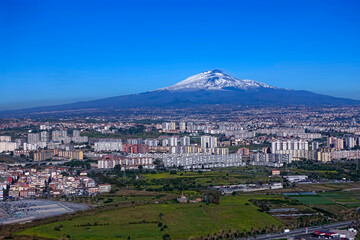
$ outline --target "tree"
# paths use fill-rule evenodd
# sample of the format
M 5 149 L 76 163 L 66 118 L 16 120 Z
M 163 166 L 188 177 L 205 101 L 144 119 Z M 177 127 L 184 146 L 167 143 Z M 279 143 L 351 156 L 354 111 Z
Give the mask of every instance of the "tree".
M 168 233 L 164 233 L 163 238 L 162 236 L 163 240 L 171 240 L 171 238 L 169 234 Z
M 154 164 L 156 169 L 161 169 L 163 167 L 163 163 L 161 159 L 156 159 L 153 161 L 153 165 Z
M 220 198 L 218 194 L 216 194 L 214 198 L 214 202 L 215 204 L 219 204 L 220 202 Z

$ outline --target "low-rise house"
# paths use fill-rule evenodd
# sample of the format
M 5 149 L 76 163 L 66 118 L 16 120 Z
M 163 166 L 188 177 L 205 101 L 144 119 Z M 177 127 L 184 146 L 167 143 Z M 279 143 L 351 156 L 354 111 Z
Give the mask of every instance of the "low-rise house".
M 178 197 L 177 200 L 179 203 L 187 203 L 188 201 L 187 197 L 186 196 L 182 194 L 179 199 Z
M 100 193 L 110 192 L 111 190 L 111 185 L 109 184 L 99 184 L 99 189 Z

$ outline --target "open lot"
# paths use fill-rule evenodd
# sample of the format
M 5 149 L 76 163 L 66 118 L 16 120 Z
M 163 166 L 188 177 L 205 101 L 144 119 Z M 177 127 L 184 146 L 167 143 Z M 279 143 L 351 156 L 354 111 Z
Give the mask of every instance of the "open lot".
M 89 208 L 88 206 L 84 205 L 71 203 L 51 201 L 45 200 L 19 200 L 21 201 L 5 202 L 0 202 L 1 215 L 0 220 L 0 224 L 10 224 L 31 221 L 37 219 L 45 218 L 64 214 L 68 213 L 72 213 L 79 210 L 85 210 Z

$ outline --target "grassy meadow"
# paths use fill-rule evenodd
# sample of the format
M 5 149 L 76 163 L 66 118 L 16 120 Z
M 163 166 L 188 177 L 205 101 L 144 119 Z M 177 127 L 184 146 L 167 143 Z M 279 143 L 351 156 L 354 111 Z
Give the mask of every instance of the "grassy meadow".
M 19 232 L 20 235 L 31 235 L 57 239 L 63 237 L 69 236 L 73 239 L 129 239 L 161 239 L 164 233 L 168 233 L 172 239 L 187 239 L 192 236 L 204 236 L 224 230 L 238 230 L 240 231 L 249 230 L 256 225 L 258 229 L 262 229 L 268 226 L 278 226 L 282 225 L 280 222 L 267 213 L 259 211 L 257 207 L 247 200 L 254 198 L 271 198 L 268 196 L 258 196 L 251 195 L 247 196 L 236 196 L 222 197 L 219 205 L 213 204 L 207 205 L 204 203 L 191 204 L 193 203 L 182 204 L 170 202 L 166 203 L 145 205 L 125 208 L 118 208 L 114 210 L 101 212 L 91 216 L 85 216 L 39 226 Z M 55 230 L 60 226 L 59 231 Z

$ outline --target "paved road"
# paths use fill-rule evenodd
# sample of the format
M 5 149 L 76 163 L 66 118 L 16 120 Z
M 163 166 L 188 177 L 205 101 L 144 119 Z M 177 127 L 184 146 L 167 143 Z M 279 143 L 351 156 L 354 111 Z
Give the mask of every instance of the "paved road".
M 301 229 L 296 229 L 291 231 L 287 233 L 277 233 L 264 235 L 260 235 L 255 238 L 258 240 L 268 240 L 275 239 L 286 238 L 292 236 L 293 236 L 304 233 L 306 232 L 306 228 L 299 228 Z M 314 231 L 318 229 L 338 228 L 350 226 L 351 221 L 345 221 L 343 222 L 339 222 L 326 225 L 323 226 L 309 227 L 308 230 L 309 233 Z M 249 240 L 253 240 L 254 238 L 250 237 L 252 238 L 248 238 Z M 245 238 L 241 238 L 243 239 L 237 239 L 240 240 L 245 240 Z

